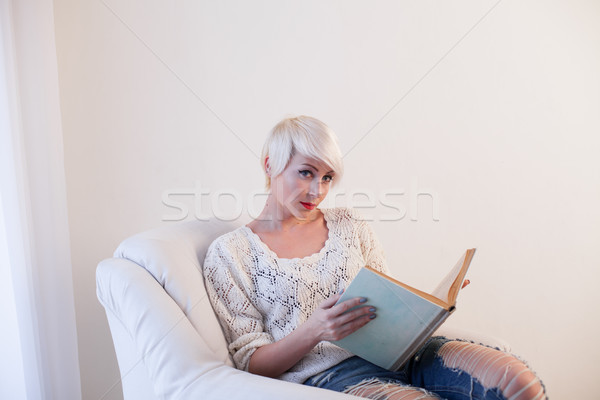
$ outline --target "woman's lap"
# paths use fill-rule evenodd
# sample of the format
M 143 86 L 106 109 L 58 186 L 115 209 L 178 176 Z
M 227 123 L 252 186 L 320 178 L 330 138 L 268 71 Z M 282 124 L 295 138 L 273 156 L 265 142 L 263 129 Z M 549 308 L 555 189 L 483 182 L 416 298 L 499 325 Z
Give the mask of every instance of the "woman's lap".
M 411 387 L 423 389 L 436 394 L 446 399 L 505 399 L 498 388 L 486 388 L 476 379 L 462 369 L 449 367 L 440 354 L 442 346 L 451 341 L 442 337 L 433 337 L 399 371 L 389 371 L 372 364 L 358 357 L 352 357 L 327 370 L 308 379 L 305 384 L 322 388 L 343 392 L 367 383 L 379 382 L 383 384 L 392 384 L 404 387 Z
M 375 378 L 382 382 L 390 383 L 405 384 L 406 378 L 401 371 L 395 372 L 386 370 L 371 363 L 359 357 L 355 356 L 343 361 L 331 368 L 308 379 L 304 384 L 321 388 L 342 392 L 348 388 Z

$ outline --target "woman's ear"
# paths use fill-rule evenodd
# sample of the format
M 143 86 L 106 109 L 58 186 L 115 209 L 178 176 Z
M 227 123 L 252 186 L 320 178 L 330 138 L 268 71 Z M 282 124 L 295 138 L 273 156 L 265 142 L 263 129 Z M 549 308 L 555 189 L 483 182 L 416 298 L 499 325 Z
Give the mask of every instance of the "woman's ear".
M 265 159 L 264 164 L 265 173 L 270 177 L 271 175 L 269 159 L 268 155 Z

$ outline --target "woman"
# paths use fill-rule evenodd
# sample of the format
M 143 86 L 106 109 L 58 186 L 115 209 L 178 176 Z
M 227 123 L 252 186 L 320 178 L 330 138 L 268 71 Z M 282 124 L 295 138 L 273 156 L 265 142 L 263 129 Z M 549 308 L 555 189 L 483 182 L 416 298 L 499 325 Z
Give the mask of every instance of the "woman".
M 285 119 L 274 127 L 263 149 L 262 162 L 269 194 L 261 215 L 252 222 L 218 238 L 209 248 L 204 265 L 205 281 L 212 305 L 220 321 L 236 366 L 252 373 L 375 399 L 463 399 L 467 398 L 528 400 L 545 398 L 543 384 L 525 364 L 512 356 L 484 346 L 437 337 L 429 340 L 399 371 L 393 372 L 382 369 L 330 343 L 354 332 L 376 317 L 376 308 L 369 306 L 345 312 L 357 305 L 369 304 L 366 298 L 355 298 L 336 305 L 341 293 L 363 265 L 388 273 L 381 247 L 369 226 L 353 210 L 344 208 L 318 209 L 332 185 L 339 181 L 343 172 L 342 158 L 335 135 L 325 124 L 315 118 L 300 116 Z

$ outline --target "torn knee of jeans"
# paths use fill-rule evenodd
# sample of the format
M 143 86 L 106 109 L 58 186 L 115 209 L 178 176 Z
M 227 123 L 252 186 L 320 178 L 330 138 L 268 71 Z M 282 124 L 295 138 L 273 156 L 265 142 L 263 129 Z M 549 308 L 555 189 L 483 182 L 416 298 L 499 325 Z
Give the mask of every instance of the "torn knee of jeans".
M 362 381 L 357 384 L 347 387 L 344 391 L 344 393 L 359 397 L 368 398 L 374 400 L 415 400 L 436 399 L 440 399 L 437 395 L 430 393 L 423 389 L 397 383 L 383 382 L 376 378 L 371 378 Z
M 525 363 L 514 356 L 496 349 L 463 341 L 450 341 L 441 346 L 437 355 L 442 359 L 444 366 L 459 372 L 466 372 L 487 390 L 492 389 L 499 389 L 508 400 L 524 400 L 545 399 L 545 390 L 543 384 L 531 369 Z

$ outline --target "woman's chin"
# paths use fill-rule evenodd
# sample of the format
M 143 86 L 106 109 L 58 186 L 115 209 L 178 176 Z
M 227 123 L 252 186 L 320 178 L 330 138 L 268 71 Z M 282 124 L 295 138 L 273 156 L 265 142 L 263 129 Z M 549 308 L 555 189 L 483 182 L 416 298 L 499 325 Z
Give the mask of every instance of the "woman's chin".
M 288 211 L 296 218 L 300 220 L 304 220 L 311 219 L 311 215 L 312 216 L 319 212 L 315 206 L 312 210 L 304 207 L 305 206 L 300 205 L 300 207 L 296 208 L 288 208 Z

